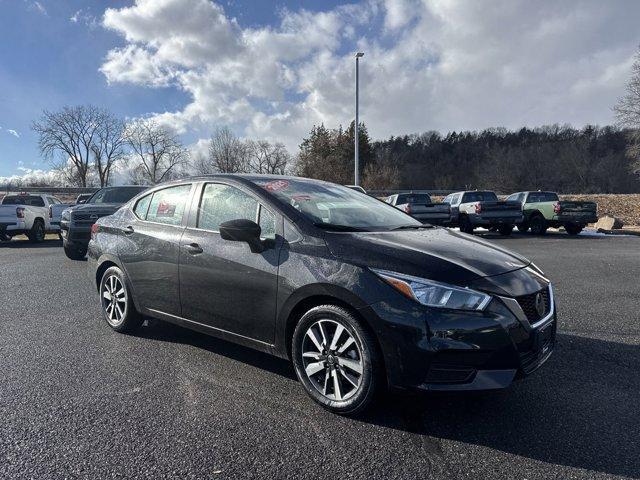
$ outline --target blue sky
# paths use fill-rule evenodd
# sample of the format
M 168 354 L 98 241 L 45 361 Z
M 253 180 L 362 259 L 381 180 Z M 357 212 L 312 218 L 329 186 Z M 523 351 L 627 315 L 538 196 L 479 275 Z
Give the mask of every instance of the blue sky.
M 449 0 L 361 0 L 348 3 L 325 0 L 300 2 L 288 1 L 133 0 L 121 1 L 0 0 L 0 177 L 18 175 L 30 169 L 47 170 L 49 164 L 38 155 L 37 139 L 29 127 L 44 109 L 56 110 L 65 105 L 92 104 L 108 108 L 124 118 L 151 116 L 175 129 L 195 151 L 202 151 L 212 130 L 227 125 L 242 136 L 282 141 L 292 153 L 315 122 L 333 126 L 350 122 L 353 112 L 353 51 L 365 50 L 361 74 L 361 114 L 374 138 L 432 130 L 478 129 L 495 126 L 514 128 L 554 123 L 607 124 L 613 121 L 611 107 L 624 88 L 639 41 L 640 2 L 629 0 L 587 0 L 557 1 L 499 0 L 484 2 Z

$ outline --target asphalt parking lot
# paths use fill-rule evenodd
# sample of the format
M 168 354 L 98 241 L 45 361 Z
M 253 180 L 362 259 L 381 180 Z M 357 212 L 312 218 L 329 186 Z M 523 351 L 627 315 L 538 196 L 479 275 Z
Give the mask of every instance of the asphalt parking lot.
M 560 317 L 557 352 L 540 371 L 503 392 L 448 395 L 387 395 L 373 411 L 358 419 L 343 418 L 321 410 L 303 393 L 288 362 L 153 320 L 135 336 L 116 335 L 101 319 L 95 292 L 85 273 L 85 263 L 68 260 L 56 239 L 37 246 L 15 240 L 0 247 L 0 478 L 335 478 L 442 478 L 501 479 L 640 478 L 640 238 L 551 235 L 541 238 L 515 234 L 507 239 L 487 234 L 488 239 L 527 255 L 554 281 Z

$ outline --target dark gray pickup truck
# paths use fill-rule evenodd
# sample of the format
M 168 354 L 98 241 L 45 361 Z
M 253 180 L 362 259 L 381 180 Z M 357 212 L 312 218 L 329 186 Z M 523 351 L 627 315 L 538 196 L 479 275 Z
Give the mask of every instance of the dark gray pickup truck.
M 103 188 L 95 193 L 85 203 L 68 208 L 62 212 L 60 225 L 64 251 L 69 259 L 80 260 L 85 257 L 91 234 L 91 227 L 99 218 L 113 214 L 124 204 L 136 195 L 149 187 L 143 186 L 119 186 Z
M 408 192 L 395 194 L 387 197 L 386 202 L 402 210 L 421 222 L 436 225 L 449 225 L 451 218 L 451 209 L 449 204 L 445 203 L 434 203 L 428 193 L 418 193 Z
M 451 205 L 452 223 L 459 226 L 462 232 L 472 234 L 475 227 L 481 227 L 498 230 L 501 235 L 510 235 L 515 225 L 521 223 L 523 219 L 522 204 L 512 201 L 500 201 L 495 193 L 490 191 L 465 191 L 450 194 L 443 201 Z

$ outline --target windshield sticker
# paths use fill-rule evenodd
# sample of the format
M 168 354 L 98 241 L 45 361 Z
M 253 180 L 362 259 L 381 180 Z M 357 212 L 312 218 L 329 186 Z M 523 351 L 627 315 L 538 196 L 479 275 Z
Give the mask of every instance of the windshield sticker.
M 289 182 L 286 180 L 275 180 L 277 181 L 272 181 L 264 185 L 264 187 L 267 191 L 272 192 L 278 192 L 284 190 L 286 190 L 289 186 Z

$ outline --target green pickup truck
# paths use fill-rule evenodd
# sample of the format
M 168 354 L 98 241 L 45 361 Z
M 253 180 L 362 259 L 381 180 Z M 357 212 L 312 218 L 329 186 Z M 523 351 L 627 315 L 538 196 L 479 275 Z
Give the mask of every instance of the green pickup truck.
M 549 227 L 556 228 L 563 226 L 569 235 L 578 235 L 587 224 L 597 222 L 597 206 L 595 202 L 573 201 L 560 201 L 558 196 L 555 192 L 533 191 L 512 193 L 506 200 L 522 203 L 523 220 L 517 227 L 521 233 L 531 229 L 532 234 L 543 235 Z

